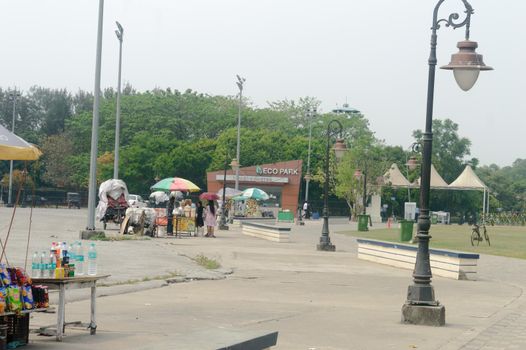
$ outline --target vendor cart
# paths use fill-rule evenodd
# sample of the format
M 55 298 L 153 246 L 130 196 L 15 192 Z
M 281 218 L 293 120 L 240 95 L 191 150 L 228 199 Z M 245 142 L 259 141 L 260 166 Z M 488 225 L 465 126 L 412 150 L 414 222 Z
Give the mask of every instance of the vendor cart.
M 103 228 L 106 229 L 108 222 L 112 222 L 120 226 L 123 221 L 126 214 L 126 210 L 128 209 L 128 204 L 123 194 L 116 200 L 108 196 L 108 201 L 106 210 L 103 216 L 100 221 L 104 222 L 103 223 Z
M 97 219 L 103 223 L 103 228 L 106 229 L 108 221 L 120 225 L 124 221 L 126 210 L 129 206 L 127 201 L 128 191 L 126 185 L 122 180 L 116 179 L 110 179 L 102 183 L 99 188 L 99 202 L 97 206 Z

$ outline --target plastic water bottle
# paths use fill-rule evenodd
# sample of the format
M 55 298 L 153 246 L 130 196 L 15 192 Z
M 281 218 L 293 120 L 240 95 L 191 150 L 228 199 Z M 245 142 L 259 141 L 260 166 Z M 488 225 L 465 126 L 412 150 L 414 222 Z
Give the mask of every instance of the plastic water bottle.
M 75 263 L 75 257 L 76 259 L 75 252 L 75 247 L 77 242 L 76 241 L 72 244 L 68 245 L 68 251 L 67 249 L 69 259 L 69 263 Z
M 48 277 L 53 278 L 54 278 L 55 274 L 56 264 L 56 257 L 54 253 L 52 251 L 49 256 L 48 276 Z
M 41 277 L 45 277 L 48 276 L 49 264 L 49 259 L 45 251 L 42 251 L 42 253 L 40 259 L 40 275 Z
M 88 275 L 92 276 L 97 274 L 97 252 L 95 247 L 95 243 L 91 243 L 88 252 Z
M 76 263 L 75 270 L 76 268 L 75 273 L 79 276 L 84 275 L 84 261 L 85 259 L 83 247 L 81 242 L 78 242 L 76 246 L 75 253 Z
M 37 251 L 33 254 L 32 263 L 32 269 L 31 276 L 34 278 L 41 278 L 40 257 Z
M 67 246 L 66 242 L 62 242 L 61 245 L 61 250 L 62 258 L 67 257 L 69 258 L 67 247 Z

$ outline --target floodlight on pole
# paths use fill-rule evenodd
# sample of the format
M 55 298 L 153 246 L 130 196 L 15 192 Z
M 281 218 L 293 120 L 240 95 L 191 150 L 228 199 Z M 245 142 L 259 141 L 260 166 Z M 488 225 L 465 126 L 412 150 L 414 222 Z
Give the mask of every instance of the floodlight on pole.
M 90 163 L 88 203 L 88 207 L 87 230 L 95 230 L 95 205 L 97 193 L 97 181 L 96 177 L 97 171 L 98 134 L 100 98 L 101 92 L 100 88 L 101 72 L 102 37 L 103 25 L 103 18 L 104 0 L 99 0 L 98 25 L 96 51 L 96 59 L 94 91 L 93 116 L 92 123 L 91 148 L 90 153 Z
M 236 75 L 237 79 L 236 85 L 238 86 L 239 92 L 239 97 L 238 116 L 237 137 L 236 158 L 239 165 L 240 158 L 240 135 L 241 117 L 242 101 L 242 97 L 243 87 L 246 80 L 246 79 L 241 77 L 238 75 Z M 235 189 L 239 191 L 239 166 L 238 167 L 235 171 Z
M 118 180 L 119 176 L 119 159 L 120 137 L 120 110 L 121 88 L 121 79 L 122 57 L 123 31 L 122 25 L 116 20 L 116 23 L 118 30 L 114 30 L 119 41 L 119 52 L 118 75 L 117 93 L 116 104 L 116 119 L 115 136 L 114 159 L 114 169 L 113 178 Z

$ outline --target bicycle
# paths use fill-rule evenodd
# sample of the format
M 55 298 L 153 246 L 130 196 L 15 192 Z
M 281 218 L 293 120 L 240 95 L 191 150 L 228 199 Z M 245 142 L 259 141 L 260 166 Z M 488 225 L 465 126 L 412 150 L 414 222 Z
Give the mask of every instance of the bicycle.
M 485 224 L 482 224 L 483 232 L 483 236 L 481 236 L 480 231 L 480 226 L 476 224 L 475 223 L 472 229 L 471 240 L 471 245 L 473 246 L 477 245 L 478 246 L 481 241 L 485 240 L 488 244 L 489 247 L 490 245 L 490 240 Z

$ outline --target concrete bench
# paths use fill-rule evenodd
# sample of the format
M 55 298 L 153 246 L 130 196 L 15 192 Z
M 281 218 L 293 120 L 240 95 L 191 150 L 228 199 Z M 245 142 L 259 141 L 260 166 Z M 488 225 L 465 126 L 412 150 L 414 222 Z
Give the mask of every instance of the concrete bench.
M 230 225 L 238 227 L 240 227 L 246 222 L 264 223 L 272 224 L 276 222 L 276 218 L 266 217 L 234 217 L 231 224 Z
M 250 222 L 243 222 L 242 227 L 242 233 L 246 235 L 269 240 L 277 242 L 290 242 L 290 227 L 283 227 L 258 223 Z
M 413 270 L 415 265 L 417 250 L 417 246 L 381 241 L 366 239 L 357 239 L 358 245 L 358 258 L 392 266 Z M 441 249 L 429 249 L 432 274 L 435 275 L 460 280 L 476 280 L 476 271 L 479 254 L 468 253 L 452 251 Z

